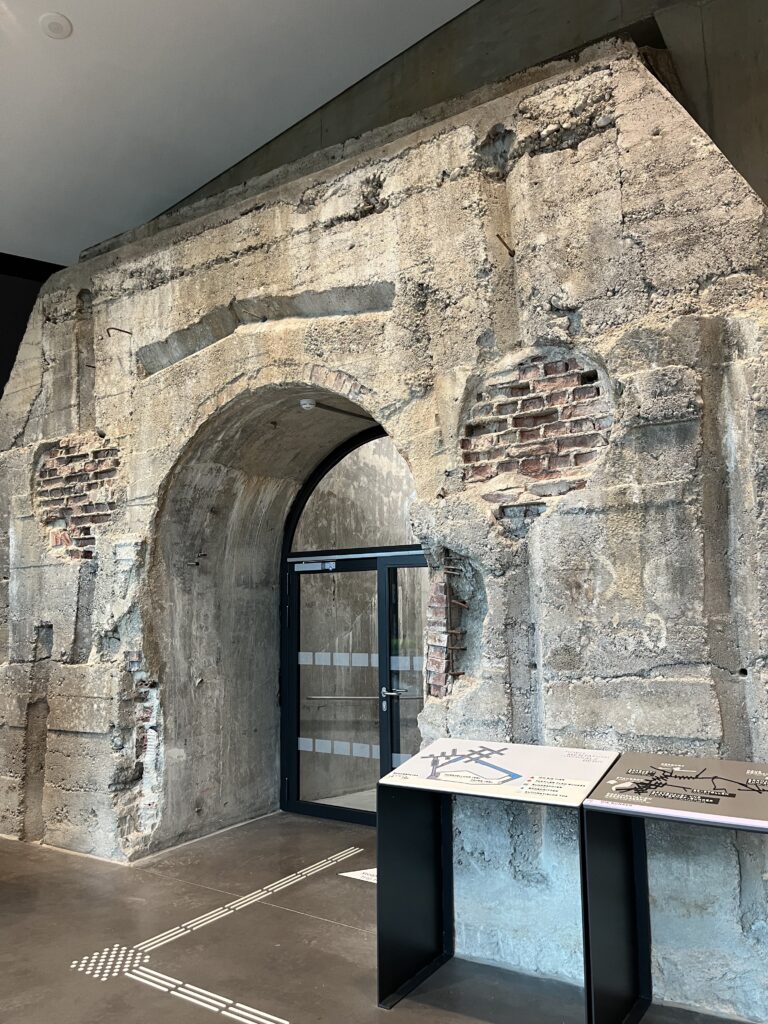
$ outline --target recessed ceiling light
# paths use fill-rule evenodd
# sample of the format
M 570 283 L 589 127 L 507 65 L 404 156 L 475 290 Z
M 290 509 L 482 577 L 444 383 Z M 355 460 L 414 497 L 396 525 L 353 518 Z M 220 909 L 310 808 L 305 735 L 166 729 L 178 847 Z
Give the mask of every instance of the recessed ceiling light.
M 54 39 L 65 39 L 72 35 L 73 29 L 72 23 L 64 14 L 52 12 L 42 15 L 39 19 L 39 24 L 46 35 Z

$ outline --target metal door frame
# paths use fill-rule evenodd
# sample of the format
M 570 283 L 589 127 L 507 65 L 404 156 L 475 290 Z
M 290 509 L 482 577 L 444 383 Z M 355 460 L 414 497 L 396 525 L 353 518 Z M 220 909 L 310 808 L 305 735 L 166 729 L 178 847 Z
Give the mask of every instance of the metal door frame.
M 299 596 L 301 572 L 295 568 L 303 563 L 320 563 L 320 567 L 312 570 L 313 574 L 350 571 L 376 571 L 379 662 L 378 692 L 379 696 L 380 766 L 383 775 L 391 767 L 393 714 L 390 705 L 382 709 L 383 692 L 389 689 L 391 649 L 392 585 L 393 569 L 428 566 L 420 545 L 385 546 L 325 551 L 293 552 L 291 548 L 301 515 L 317 485 L 329 471 L 350 453 L 365 444 L 387 435 L 383 428 L 376 426 L 353 437 L 333 451 L 314 471 L 299 491 L 288 515 L 282 548 L 280 609 L 281 615 L 280 703 L 281 731 L 280 756 L 280 806 L 282 810 L 338 820 L 375 825 L 376 813 L 301 800 L 299 786 L 299 701 L 300 697 L 298 656 L 300 631 Z M 333 563 L 333 568 L 323 568 L 321 563 Z

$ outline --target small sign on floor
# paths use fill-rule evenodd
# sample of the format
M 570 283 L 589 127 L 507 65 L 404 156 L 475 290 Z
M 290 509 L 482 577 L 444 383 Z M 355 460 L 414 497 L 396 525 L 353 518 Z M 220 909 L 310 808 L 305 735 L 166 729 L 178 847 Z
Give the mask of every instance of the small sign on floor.
M 340 877 L 346 877 L 371 883 L 377 884 L 377 869 L 374 868 L 344 873 L 340 873 Z

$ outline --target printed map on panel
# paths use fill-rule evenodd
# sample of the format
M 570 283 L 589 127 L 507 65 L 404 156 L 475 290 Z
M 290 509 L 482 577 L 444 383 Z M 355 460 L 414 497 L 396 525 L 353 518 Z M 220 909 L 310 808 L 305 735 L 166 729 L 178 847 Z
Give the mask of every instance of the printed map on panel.
M 539 803 L 578 806 L 618 756 L 615 752 L 549 747 L 481 741 L 447 739 L 435 741 L 381 780 L 383 784 Z
M 768 828 L 768 765 L 706 758 L 672 757 L 668 755 L 628 754 L 622 756 L 607 777 L 587 802 L 588 807 L 613 809 L 650 816 L 706 821 L 713 823 L 748 828 Z

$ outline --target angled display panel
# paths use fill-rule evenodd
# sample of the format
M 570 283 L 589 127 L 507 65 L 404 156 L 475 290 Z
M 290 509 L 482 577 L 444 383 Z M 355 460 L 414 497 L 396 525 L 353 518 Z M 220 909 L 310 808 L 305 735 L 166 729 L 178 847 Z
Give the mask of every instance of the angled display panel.
M 715 759 L 631 753 L 623 755 L 585 803 L 590 809 L 609 809 L 615 812 L 708 824 L 747 830 L 768 831 L 768 765 Z
M 578 808 L 618 757 L 618 752 L 551 747 L 458 739 L 441 739 L 435 741 L 383 778 L 380 784 L 407 787 L 466 796 L 480 796 L 499 799 Z

